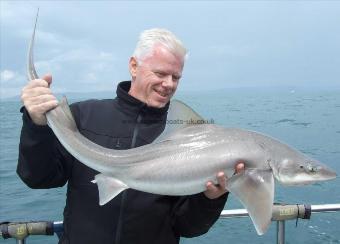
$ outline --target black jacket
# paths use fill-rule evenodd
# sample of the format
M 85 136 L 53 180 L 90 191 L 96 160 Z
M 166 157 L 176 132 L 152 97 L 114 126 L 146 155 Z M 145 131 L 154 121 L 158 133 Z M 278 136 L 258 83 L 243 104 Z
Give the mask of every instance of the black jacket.
M 49 127 L 35 125 L 30 119 L 27 112 L 23 107 L 23 124 L 20 141 L 19 158 L 17 173 L 30 188 L 46 188 L 61 187 L 68 182 L 67 191 L 67 199 L 64 211 L 64 234 L 59 243 L 102 244 L 140 244 L 144 243 L 169 244 L 178 243 L 180 236 L 191 237 L 205 233 L 218 218 L 227 198 L 227 194 L 215 200 L 210 200 L 202 193 L 185 197 L 165 196 L 146 193 L 130 189 L 124 191 L 104 206 L 99 205 L 97 185 L 90 182 L 98 172 L 82 164 L 67 152 L 58 141 Z M 91 100 L 73 104 L 71 108 L 78 127 L 81 133 L 89 139 L 102 146 L 115 149 L 126 149 L 151 143 L 164 129 L 168 106 L 159 109 L 150 107 L 129 95 L 130 82 L 121 82 L 117 89 L 117 95 L 116 99 L 98 100 Z

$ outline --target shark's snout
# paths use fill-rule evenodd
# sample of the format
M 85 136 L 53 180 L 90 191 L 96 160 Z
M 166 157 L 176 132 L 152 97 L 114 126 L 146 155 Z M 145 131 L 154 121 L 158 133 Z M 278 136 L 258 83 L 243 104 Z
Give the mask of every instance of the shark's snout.
M 321 177 L 325 180 L 329 180 L 334 179 L 337 177 L 337 173 L 332 169 L 328 167 L 324 167 L 326 168 L 322 168 L 320 171 L 320 173 Z
M 337 174 L 336 174 L 335 170 L 334 170 L 322 163 L 316 160 L 310 160 L 312 161 L 307 161 L 305 165 L 306 169 L 306 173 L 310 175 L 311 178 L 315 178 L 315 181 L 321 181 L 330 180 L 336 178 Z

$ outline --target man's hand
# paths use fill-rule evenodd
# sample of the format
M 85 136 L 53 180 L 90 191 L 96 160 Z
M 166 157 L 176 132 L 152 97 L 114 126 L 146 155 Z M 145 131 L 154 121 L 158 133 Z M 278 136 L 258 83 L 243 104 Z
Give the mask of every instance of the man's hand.
M 221 196 L 225 193 L 227 192 L 226 187 L 226 182 L 227 178 L 224 173 L 225 172 L 220 172 L 217 174 L 217 178 L 218 184 L 216 185 L 214 185 L 214 183 L 210 181 L 206 184 L 207 189 L 204 193 L 207 198 L 211 199 L 215 199 Z M 244 163 L 240 162 L 235 165 L 235 174 L 242 172 L 244 169 Z
M 50 89 L 50 85 L 52 82 L 52 75 L 48 74 L 39 79 L 32 80 L 22 89 L 21 100 L 29 114 L 33 122 L 38 125 L 46 125 L 47 123 L 45 113 L 50 110 L 54 108 L 59 104 L 56 98 L 52 93 Z

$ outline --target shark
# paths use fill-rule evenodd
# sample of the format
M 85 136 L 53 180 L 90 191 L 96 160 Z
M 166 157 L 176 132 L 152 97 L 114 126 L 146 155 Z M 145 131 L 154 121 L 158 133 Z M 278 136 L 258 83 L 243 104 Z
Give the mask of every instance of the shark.
M 216 183 L 216 173 L 222 171 L 227 177 L 227 190 L 239 199 L 247 210 L 258 234 L 262 235 L 266 232 L 271 223 L 274 198 L 275 180 L 284 185 L 304 185 L 336 178 L 336 172 L 317 160 L 308 156 L 288 145 L 276 139 L 258 132 L 237 128 L 226 128 L 220 125 L 204 123 L 205 119 L 187 105 L 178 100 L 171 100 L 167 117 L 168 121 L 173 121 L 177 123 L 167 123 L 163 132 L 153 143 L 139 147 L 125 150 L 116 150 L 103 147 L 89 140 L 80 133 L 74 120 L 66 98 L 64 96 L 58 106 L 46 113 L 47 123 L 66 150 L 82 163 L 98 172 L 93 181 L 98 186 L 99 204 L 103 205 L 110 201 L 123 191 L 129 188 L 156 194 L 181 196 L 199 193 L 206 190 L 206 182 L 211 181 Z M 29 80 L 39 79 L 34 65 L 33 50 L 38 14 L 29 46 L 27 72 Z M 241 161 L 245 163 L 245 170 L 234 175 L 235 165 Z

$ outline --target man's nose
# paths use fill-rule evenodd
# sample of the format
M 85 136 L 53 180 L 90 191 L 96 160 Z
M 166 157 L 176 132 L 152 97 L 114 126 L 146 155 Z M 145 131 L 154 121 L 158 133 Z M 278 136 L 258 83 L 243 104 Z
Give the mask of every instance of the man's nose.
M 164 77 L 163 80 L 162 84 L 163 86 L 168 88 L 172 88 L 174 84 L 172 75 L 168 75 Z

